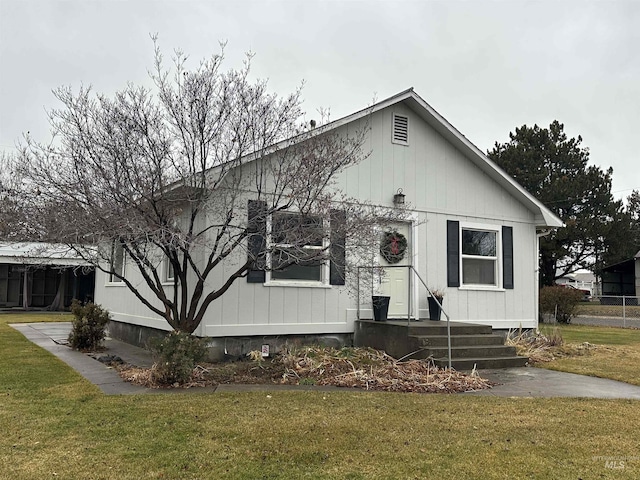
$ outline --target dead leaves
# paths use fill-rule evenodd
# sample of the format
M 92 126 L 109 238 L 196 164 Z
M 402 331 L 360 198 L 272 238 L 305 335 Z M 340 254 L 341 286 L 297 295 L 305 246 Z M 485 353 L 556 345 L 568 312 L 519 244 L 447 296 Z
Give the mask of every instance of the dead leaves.
M 254 368 L 257 362 L 249 361 L 218 364 L 211 364 L 196 367 L 189 382 L 185 384 L 172 386 L 184 388 L 212 386 L 222 383 L 235 383 L 307 385 L 335 386 L 377 391 L 427 393 L 451 393 L 478 390 L 490 388 L 493 384 L 474 373 L 467 375 L 461 372 L 436 367 L 429 359 L 421 360 L 398 361 L 382 351 L 366 348 L 347 348 L 337 349 L 321 347 L 302 347 L 284 351 L 269 361 L 260 359 L 260 368 Z M 154 380 L 153 369 L 147 369 L 126 365 L 116 366 L 122 378 L 129 382 L 152 388 L 161 388 Z
M 366 348 L 332 349 L 317 347 L 307 347 L 283 353 L 282 358 L 286 368 L 283 381 L 290 384 L 309 383 L 311 379 L 317 385 L 328 385 L 381 391 L 427 393 L 451 393 L 490 388 L 492 384 L 476 375 L 466 375 L 460 372 L 436 367 L 428 360 L 412 360 L 400 362 L 381 351 Z

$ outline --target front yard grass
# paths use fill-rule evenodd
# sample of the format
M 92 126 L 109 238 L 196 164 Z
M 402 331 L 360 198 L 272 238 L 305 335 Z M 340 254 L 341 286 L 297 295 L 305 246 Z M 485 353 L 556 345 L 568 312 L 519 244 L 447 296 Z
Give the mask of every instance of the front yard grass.
M 106 396 L 58 359 L 34 345 L 6 324 L 9 316 L 0 317 L 0 478 L 23 479 L 57 478 L 66 479 L 219 479 L 288 479 L 307 478 L 330 479 L 515 478 L 639 478 L 640 456 L 637 445 L 637 426 L 640 422 L 640 402 L 625 400 L 501 398 L 460 395 L 370 393 L 348 390 L 341 392 L 268 392 L 221 394 L 183 393 L 131 396 Z M 15 321 L 32 321 L 24 316 Z
M 546 334 L 553 333 L 556 327 L 566 343 L 571 344 L 594 344 L 595 348 L 583 349 L 580 355 L 560 358 L 547 363 L 540 363 L 535 366 L 561 371 L 617 380 L 640 386 L 640 330 L 609 327 L 576 325 L 560 325 L 552 327 L 547 325 L 541 325 L 540 330 Z

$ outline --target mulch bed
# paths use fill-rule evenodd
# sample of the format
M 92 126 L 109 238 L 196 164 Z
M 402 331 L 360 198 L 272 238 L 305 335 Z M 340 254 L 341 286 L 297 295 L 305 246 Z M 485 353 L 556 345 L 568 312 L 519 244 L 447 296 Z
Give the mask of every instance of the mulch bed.
M 186 388 L 212 386 L 223 384 L 323 385 L 353 388 L 376 391 L 430 393 L 453 393 L 486 389 L 495 384 L 478 376 L 475 372 L 468 374 L 435 366 L 429 359 L 399 361 L 380 351 L 368 348 L 346 348 L 338 349 L 319 347 L 301 347 L 281 352 L 273 358 L 262 359 L 259 352 L 252 352 L 246 360 L 212 364 L 201 364 L 196 367 L 189 382 L 184 384 L 160 385 L 154 380 L 153 368 L 146 369 L 124 364 L 112 364 L 126 381 L 152 388 Z

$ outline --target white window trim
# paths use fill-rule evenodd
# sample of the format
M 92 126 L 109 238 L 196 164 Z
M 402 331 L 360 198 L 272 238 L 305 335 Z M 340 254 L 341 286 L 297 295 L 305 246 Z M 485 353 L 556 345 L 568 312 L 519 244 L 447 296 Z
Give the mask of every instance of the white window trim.
M 503 287 L 503 271 L 502 248 L 502 225 L 459 222 L 459 253 L 460 257 L 459 266 L 459 271 L 460 285 L 459 290 L 473 290 L 496 291 L 506 291 Z M 476 284 L 465 284 L 463 273 L 463 260 L 466 258 L 482 258 L 475 255 L 463 255 L 463 230 L 470 230 L 496 232 L 496 257 L 481 257 L 484 259 L 495 261 L 495 273 L 496 285 Z
M 265 273 L 265 281 L 264 286 L 270 287 L 274 286 L 283 287 L 323 288 L 331 288 L 329 281 L 330 268 L 329 261 L 325 261 L 321 267 L 321 281 L 309 280 L 285 279 L 273 279 L 271 269 L 267 269 Z M 267 247 L 266 263 L 270 268 L 272 259 L 271 254 L 272 247 L 277 246 L 286 248 L 287 244 L 277 244 L 272 241 L 272 219 L 273 213 L 266 218 L 267 238 Z M 323 241 L 322 246 L 312 246 L 307 248 L 314 249 L 329 249 L 329 240 L 323 237 Z M 323 229 L 326 228 L 328 220 L 323 218 Z M 284 214 L 297 215 L 297 212 L 280 212 Z
M 109 268 L 113 270 L 113 264 L 115 252 L 115 248 L 122 248 L 122 266 L 121 273 L 122 277 L 126 277 L 126 272 L 127 256 L 126 252 L 122 246 L 114 244 L 112 250 L 112 257 L 110 260 Z M 106 286 L 126 286 L 123 280 L 117 278 L 113 273 L 109 272 L 107 275 L 107 279 Z
M 175 274 L 174 275 L 170 277 L 169 274 L 169 269 L 171 265 L 168 257 L 165 256 L 162 263 L 162 283 L 168 285 L 172 285 L 174 284 Z

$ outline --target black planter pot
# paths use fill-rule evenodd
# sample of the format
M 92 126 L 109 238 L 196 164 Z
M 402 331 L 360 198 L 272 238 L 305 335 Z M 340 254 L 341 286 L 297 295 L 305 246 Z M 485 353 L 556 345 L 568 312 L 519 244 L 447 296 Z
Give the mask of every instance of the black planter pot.
M 441 317 L 441 308 L 438 304 L 435 297 L 428 297 L 429 315 L 430 320 L 440 321 Z M 443 298 L 436 298 L 442 305 Z
M 388 312 L 390 300 L 390 296 L 372 296 L 373 309 L 374 319 L 376 321 L 386 321 L 388 316 Z

